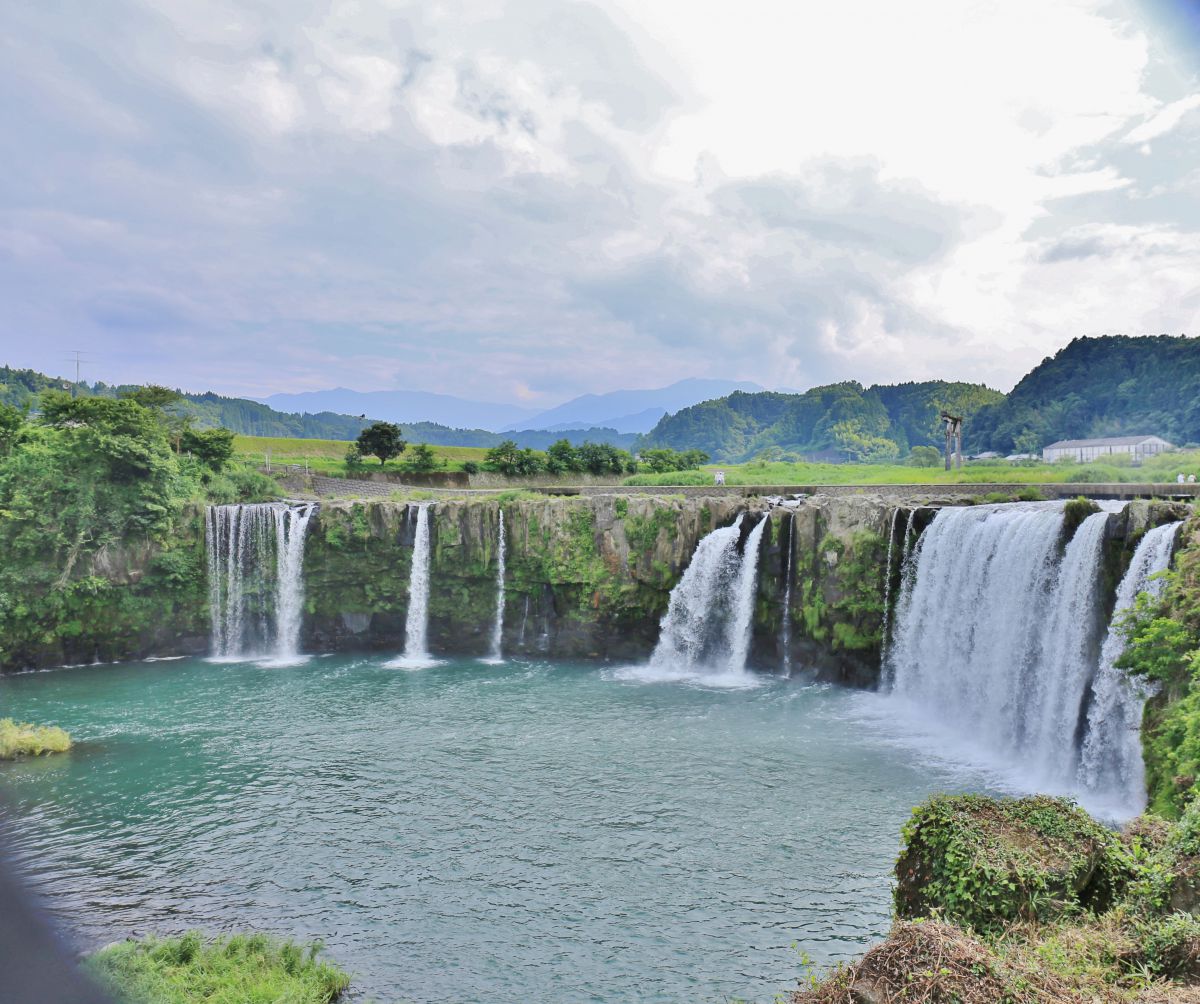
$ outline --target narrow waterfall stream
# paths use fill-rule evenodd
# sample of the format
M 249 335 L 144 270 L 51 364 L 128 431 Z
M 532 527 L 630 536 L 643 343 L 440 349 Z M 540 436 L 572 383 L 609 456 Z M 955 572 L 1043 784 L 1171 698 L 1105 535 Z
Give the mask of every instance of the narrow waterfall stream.
M 482 661 L 489 664 L 498 664 L 503 662 L 503 636 L 505 593 L 506 553 L 506 538 L 503 506 L 499 506 L 498 513 L 497 570 L 496 581 L 496 605 L 489 656 Z
M 1125 646 L 1125 637 L 1111 625 L 1102 647 L 1087 718 L 1078 771 L 1079 786 L 1090 793 L 1114 793 L 1119 803 L 1142 811 L 1146 802 L 1140 731 L 1144 704 L 1151 691 L 1145 682 L 1132 678 L 1114 665 Z M 1132 608 L 1139 593 L 1146 592 L 1156 597 L 1161 595 L 1166 581 L 1155 575 L 1168 569 L 1177 532 L 1181 524 L 1177 522 L 1150 529 L 1143 537 L 1118 588 L 1111 624 L 1116 626 L 1121 615 Z
M 768 519 L 761 515 L 740 546 L 747 514 L 740 514 L 731 526 L 715 530 L 701 539 L 684 574 L 670 594 L 668 610 L 660 622 L 660 637 L 647 666 L 624 671 L 625 675 L 655 679 L 696 679 L 718 685 L 745 686 L 753 680 L 746 670 L 756 592 L 759 548 Z
M 265 665 L 294 665 L 303 659 L 298 649 L 303 606 L 303 563 L 307 527 L 317 504 L 257 504 L 208 506 L 205 512 L 205 531 L 210 611 L 212 657 L 223 661 L 266 660 Z
M 1020 779 L 1021 788 L 1077 793 L 1098 810 L 1115 817 L 1135 814 L 1141 808 L 1141 760 L 1137 729 L 1144 695 L 1112 666 L 1122 642 L 1103 620 L 1103 547 L 1109 512 L 1091 514 L 1077 528 L 1064 550 L 1060 543 L 1064 518 L 1061 506 L 1051 502 L 941 509 L 921 537 L 912 554 L 896 607 L 893 637 L 884 673 L 893 694 L 938 730 L 952 734 Z M 1146 535 L 1120 588 L 1115 616 L 1130 605 L 1151 574 L 1167 564 L 1175 528 L 1163 527 Z
M 438 661 L 432 658 L 427 647 L 428 609 L 431 552 L 429 515 L 430 503 L 411 505 L 408 512 L 416 511 L 416 523 L 406 619 L 405 646 L 403 655 L 387 663 L 390 668 L 422 669 L 437 665 Z

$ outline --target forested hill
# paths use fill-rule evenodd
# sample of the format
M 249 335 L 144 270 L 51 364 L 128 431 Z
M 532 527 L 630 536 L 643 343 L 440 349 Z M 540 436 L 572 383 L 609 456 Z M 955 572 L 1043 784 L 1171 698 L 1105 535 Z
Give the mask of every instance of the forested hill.
M 918 445 L 937 446 L 943 441 L 943 427 L 938 417 L 942 408 L 965 417 L 968 431 L 981 407 L 1003 402 L 1003 394 L 978 384 L 934 381 L 865 387 L 854 381 L 814 388 L 802 394 L 762 393 L 737 393 L 690 407 L 665 417 L 639 441 L 638 448 L 669 447 L 679 450 L 696 448 L 705 451 L 717 461 L 738 462 L 763 454 L 800 458 L 833 450 L 850 460 L 891 460 Z
M 981 410 L 968 430 L 975 448 L 1026 452 L 1061 439 L 1143 434 L 1159 435 L 1179 446 L 1200 443 L 1200 339 L 1162 335 L 1141 337 L 1117 336 L 1078 338 L 1028 373 L 1003 401 Z
M 191 417 L 198 428 L 222 427 L 244 435 L 342 440 L 353 440 L 373 416 L 361 418 L 328 412 L 313 414 L 284 413 L 252 400 L 225 397 L 211 392 L 200 394 L 180 392 L 182 400 L 173 409 Z M 404 435 L 410 442 L 440 445 L 491 447 L 511 438 L 522 448 L 545 449 L 556 440 L 566 438 L 576 444 L 588 441 L 628 448 L 636 437 L 609 429 L 584 429 L 552 433 L 539 430 L 501 434 L 481 429 L 461 429 L 428 422 L 403 424 Z M 0 403 L 36 409 L 41 392 L 48 389 L 72 390 L 87 396 L 116 397 L 133 386 L 68 381 L 31 370 L 1 366 L 0 371 Z

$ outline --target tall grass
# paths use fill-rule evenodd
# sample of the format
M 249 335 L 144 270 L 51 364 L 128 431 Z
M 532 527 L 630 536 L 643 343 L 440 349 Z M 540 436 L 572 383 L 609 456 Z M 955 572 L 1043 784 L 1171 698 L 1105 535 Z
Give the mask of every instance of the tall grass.
M 67 751 L 73 745 L 69 734 L 63 729 L 52 726 L 37 726 L 30 723 L 19 723 L 10 718 L 0 719 L 0 760 L 11 759 Z
M 125 1004 L 245 1004 L 252 1002 L 298 1004 L 329 1004 L 339 998 L 350 982 L 349 976 L 332 964 L 319 960 L 320 944 L 301 945 L 260 934 L 226 936 L 208 941 L 197 931 L 166 939 L 149 938 L 116 944 L 96 952 L 87 959 L 84 967 L 113 995 Z

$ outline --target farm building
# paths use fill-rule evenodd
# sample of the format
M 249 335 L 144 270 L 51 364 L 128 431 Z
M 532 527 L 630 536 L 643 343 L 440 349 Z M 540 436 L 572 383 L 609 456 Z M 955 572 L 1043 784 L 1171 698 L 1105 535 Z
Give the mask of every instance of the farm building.
M 1081 462 L 1089 462 L 1114 454 L 1128 454 L 1132 456 L 1134 463 L 1139 463 L 1147 457 L 1176 448 L 1171 443 L 1157 436 L 1148 435 L 1079 440 L 1066 440 L 1053 443 L 1043 448 L 1042 457 L 1044 461 L 1051 462 L 1066 458 Z

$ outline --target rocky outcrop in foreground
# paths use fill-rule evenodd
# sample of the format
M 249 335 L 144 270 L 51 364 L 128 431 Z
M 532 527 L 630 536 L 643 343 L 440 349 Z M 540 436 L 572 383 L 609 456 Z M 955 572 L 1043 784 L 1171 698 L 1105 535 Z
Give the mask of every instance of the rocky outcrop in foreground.
M 904 846 L 896 866 L 896 922 L 887 939 L 856 962 L 814 979 L 791 996 L 791 1004 L 1014 1004 L 1021 1002 L 1141 1002 L 1145 1004 L 1200 1002 L 1200 899 L 1196 877 L 1200 870 L 1200 807 L 1191 809 L 1177 825 L 1147 817 L 1132 822 L 1121 835 L 1105 829 L 1069 801 L 1042 796 L 1013 800 L 995 800 L 979 796 L 940 796 L 917 808 L 904 831 Z

